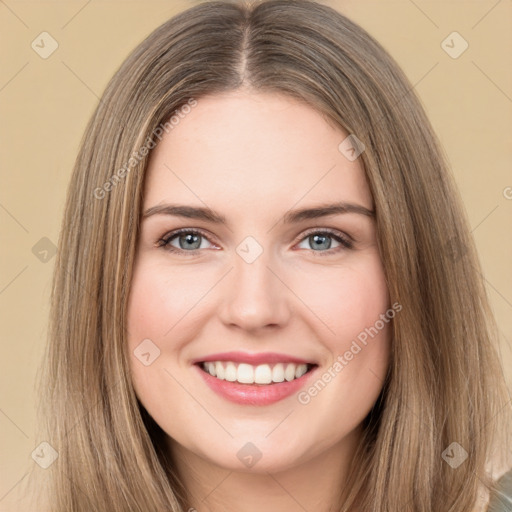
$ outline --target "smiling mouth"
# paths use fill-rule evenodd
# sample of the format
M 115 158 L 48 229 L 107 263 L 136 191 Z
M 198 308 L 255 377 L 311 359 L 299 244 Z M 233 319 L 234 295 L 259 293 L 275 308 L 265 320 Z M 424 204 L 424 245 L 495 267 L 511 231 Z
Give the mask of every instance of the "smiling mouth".
M 229 361 L 210 361 L 198 363 L 198 366 L 205 372 L 219 380 L 223 380 L 243 384 L 251 384 L 268 385 L 277 384 L 283 382 L 290 382 L 303 376 L 317 366 L 316 364 L 298 364 L 289 362 L 287 363 L 265 364 L 254 365 Z

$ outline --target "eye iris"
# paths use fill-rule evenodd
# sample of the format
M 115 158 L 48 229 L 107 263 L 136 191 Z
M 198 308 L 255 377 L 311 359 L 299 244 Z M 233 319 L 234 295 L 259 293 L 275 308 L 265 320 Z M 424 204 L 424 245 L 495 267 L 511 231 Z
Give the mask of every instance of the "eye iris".
M 179 244 L 181 249 L 196 249 L 200 247 L 200 240 L 201 236 L 197 234 L 192 233 L 188 233 L 188 234 L 181 235 L 179 238 Z M 193 246 L 189 245 L 185 245 L 187 244 L 197 244 Z M 182 242 L 185 241 L 184 243 Z
M 310 235 L 309 239 L 312 244 L 313 248 L 328 249 L 331 247 L 331 241 L 330 236 L 320 234 Z

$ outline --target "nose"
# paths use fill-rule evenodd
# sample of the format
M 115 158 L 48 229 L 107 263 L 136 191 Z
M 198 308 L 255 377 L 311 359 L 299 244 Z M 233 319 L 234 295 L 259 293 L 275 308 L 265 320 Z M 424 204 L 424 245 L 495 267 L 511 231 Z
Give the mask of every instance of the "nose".
M 285 281 L 276 270 L 277 265 L 266 256 L 265 251 L 254 262 L 248 263 L 236 253 L 234 257 L 234 268 L 229 274 L 229 278 L 225 280 L 224 287 L 221 292 L 223 295 L 218 314 L 222 322 L 227 326 L 235 326 L 246 331 L 257 331 L 261 329 L 282 327 L 288 323 L 291 315 L 290 301 L 292 293 L 289 288 L 285 285 Z

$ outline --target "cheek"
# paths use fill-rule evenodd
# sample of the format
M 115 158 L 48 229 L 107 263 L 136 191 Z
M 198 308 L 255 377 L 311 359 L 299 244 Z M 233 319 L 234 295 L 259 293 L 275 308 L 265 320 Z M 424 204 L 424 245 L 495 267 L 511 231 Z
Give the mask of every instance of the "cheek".
M 132 380 L 137 394 L 147 408 L 163 415 L 162 407 L 168 407 L 160 400 L 151 405 L 155 397 L 168 395 L 175 383 L 166 371 L 170 368 L 179 371 L 183 371 L 181 356 L 183 347 L 190 341 L 198 337 L 205 322 L 205 307 L 208 303 L 208 292 L 214 285 L 218 277 L 212 272 L 188 271 L 184 267 L 165 265 L 140 258 L 135 265 L 127 308 L 128 346 Z M 149 354 L 145 361 L 143 354 Z
M 354 272 L 342 283 L 343 289 L 337 293 L 337 307 L 332 305 L 332 313 L 334 324 L 334 330 L 341 335 L 341 340 L 355 339 L 368 328 L 374 325 L 390 307 L 387 286 L 383 274 L 376 269 L 373 273 L 370 268 L 366 272 Z
M 305 272 L 301 273 L 304 278 L 297 282 L 297 293 L 315 316 L 317 325 L 322 324 L 329 328 L 321 330 L 327 334 L 323 337 L 325 343 L 333 351 L 345 351 L 348 343 L 366 329 L 374 325 L 381 315 L 386 313 L 390 306 L 387 286 L 380 259 L 376 254 L 369 257 L 359 259 L 352 265 L 346 265 L 338 269 L 328 268 L 324 269 L 320 272 Z
M 356 423 L 364 418 L 377 398 L 382 388 L 389 362 L 392 322 L 396 312 L 391 309 L 386 281 L 380 259 L 375 253 L 366 258 L 359 258 L 351 265 L 346 265 L 335 272 L 331 267 L 324 275 L 317 273 L 314 278 L 305 280 L 302 290 L 304 300 L 319 319 L 315 322 L 320 328 L 320 323 L 328 326 L 329 330 L 322 328 L 318 332 L 326 333 L 320 338 L 330 356 L 318 377 L 321 381 L 305 392 L 299 401 L 304 404 L 315 401 L 319 409 L 327 411 L 342 411 Z
M 186 322 L 179 322 L 191 308 L 194 301 L 194 293 L 185 294 L 183 289 L 184 281 L 183 273 L 169 268 L 165 269 L 141 259 L 135 264 L 127 310 L 128 343 L 131 377 L 137 396 L 147 410 L 157 419 L 172 417 L 171 401 L 160 399 L 170 394 L 173 388 L 173 380 L 165 371 L 180 347 L 175 344 L 172 328 L 177 324 L 181 332 Z M 149 354 L 145 360 L 145 354 Z
M 137 393 L 145 405 L 149 397 L 163 386 L 170 385 L 163 372 L 168 365 L 169 359 L 179 348 L 168 342 L 173 338 L 172 328 L 177 324 L 182 328 L 180 321 L 191 307 L 188 303 L 188 295 L 184 294 L 176 271 L 166 272 L 157 266 L 147 264 L 143 261 L 139 261 L 135 267 L 130 292 L 127 311 L 128 339 L 128 346 L 132 378 Z
M 207 289 L 207 283 L 196 275 L 193 279 L 185 272 L 167 267 L 163 268 L 159 265 L 146 265 L 141 262 L 135 267 L 128 307 L 128 325 L 130 342 L 136 344 L 138 340 L 148 338 L 158 340 L 168 338 L 173 328 L 179 324 L 181 333 L 194 322 L 187 322 L 194 313 L 193 308 L 204 295 Z M 187 321 L 182 320 L 187 316 Z
M 391 319 L 394 313 L 390 308 L 388 290 L 380 260 L 374 260 L 371 264 L 367 265 L 364 272 L 352 272 L 346 283 L 345 292 L 341 296 L 340 313 L 334 329 L 341 334 L 336 337 L 335 353 L 337 358 L 341 354 L 341 361 L 344 366 L 342 371 L 346 373 L 345 377 L 359 387 L 358 391 L 354 392 L 354 396 L 371 403 L 377 396 L 383 383 L 388 364 L 390 345 Z

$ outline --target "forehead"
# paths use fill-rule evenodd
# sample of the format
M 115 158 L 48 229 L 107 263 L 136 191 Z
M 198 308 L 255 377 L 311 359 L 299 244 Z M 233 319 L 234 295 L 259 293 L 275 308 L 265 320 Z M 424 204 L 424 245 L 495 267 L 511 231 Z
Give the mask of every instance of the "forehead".
M 299 201 L 305 207 L 309 202 L 346 200 L 355 201 L 371 209 L 372 199 L 360 160 L 350 161 L 339 149 L 339 145 L 349 134 L 332 126 L 313 108 L 292 98 L 280 94 L 240 91 L 235 91 L 199 98 L 196 105 L 164 136 L 152 153 L 146 176 L 145 207 L 169 201 L 198 205 L 202 202 L 224 212 L 231 210 L 239 213 L 241 208 L 260 209 L 264 207 L 284 211 Z

